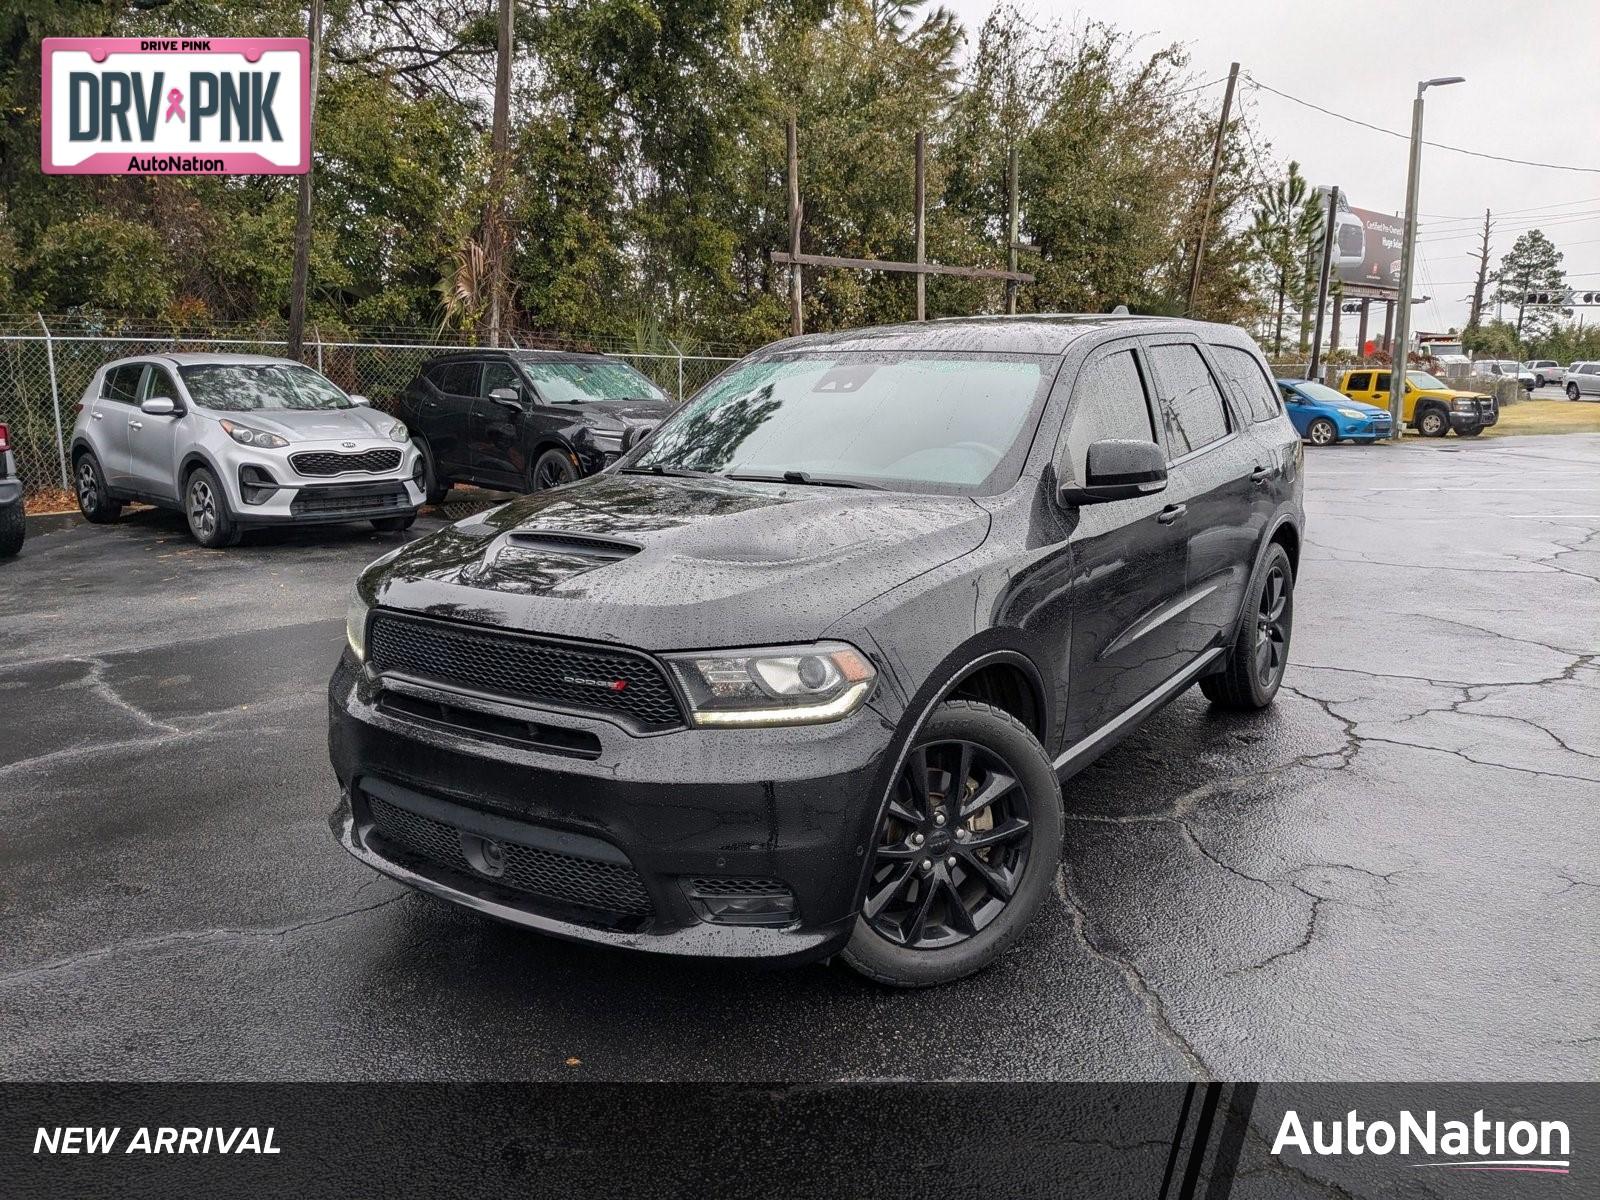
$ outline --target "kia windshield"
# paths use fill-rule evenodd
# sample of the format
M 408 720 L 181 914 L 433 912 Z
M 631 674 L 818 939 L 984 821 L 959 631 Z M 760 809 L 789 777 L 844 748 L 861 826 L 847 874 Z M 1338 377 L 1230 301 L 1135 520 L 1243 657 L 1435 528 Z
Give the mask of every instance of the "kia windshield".
M 318 372 L 302 365 L 270 364 L 206 364 L 181 366 L 179 371 L 194 402 L 207 409 L 235 412 L 270 410 L 326 410 L 351 408 L 352 404 L 347 395 Z
M 843 352 L 786 356 L 741 364 L 714 381 L 662 426 L 624 470 L 706 474 L 795 483 L 959 492 L 1000 490 L 1017 479 L 1057 360 L 1036 355 Z

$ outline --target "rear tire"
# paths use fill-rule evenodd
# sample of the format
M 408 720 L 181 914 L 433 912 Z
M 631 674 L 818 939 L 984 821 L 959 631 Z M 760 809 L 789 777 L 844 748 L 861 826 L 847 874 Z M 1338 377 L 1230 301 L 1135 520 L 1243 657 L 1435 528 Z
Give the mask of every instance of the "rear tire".
M 1272 704 L 1286 670 L 1293 619 L 1293 568 L 1284 546 L 1274 543 L 1269 549 L 1250 591 L 1251 602 L 1242 616 L 1236 637 L 1221 671 L 1199 679 L 1201 692 L 1218 708 L 1253 712 Z
M 434 457 L 426 442 L 421 437 L 412 439 L 423 464 L 423 474 L 419 482 L 424 493 L 425 503 L 432 505 L 439 505 L 448 493 L 452 482 L 441 477 Z
M 972 974 L 991 964 L 1019 937 L 1052 889 L 1060 860 L 1064 825 L 1059 781 L 1049 758 L 1033 734 L 1008 712 L 979 702 L 962 700 L 942 703 L 917 734 L 875 835 L 865 903 L 842 958 L 853 970 L 888 987 L 915 988 L 945 984 Z
M 1421 412 L 1417 419 L 1417 428 L 1424 437 L 1443 438 L 1449 433 L 1450 424 L 1447 414 L 1438 408 L 1430 406 Z
M 1311 444 L 1318 446 L 1327 446 L 1335 444 L 1338 440 L 1337 429 L 1333 422 L 1325 418 L 1316 418 L 1308 428 L 1307 437 Z
M 85 451 L 77 461 L 75 471 L 75 490 L 80 510 L 85 519 L 92 523 L 112 523 L 120 516 L 123 506 L 121 502 L 112 498 L 107 488 L 97 459 L 93 453 Z
M 399 532 L 410 528 L 415 522 L 417 514 L 414 510 L 404 515 L 372 519 L 371 523 L 374 529 L 380 532 Z
M 219 549 L 236 545 L 242 536 L 242 530 L 229 511 L 225 494 L 215 475 L 207 467 L 198 467 L 189 475 L 184 487 L 184 512 L 191 535 L 198 544 L 209 549 Z
M 0 558 L 12 557 L 20 551 L 25 537 L 25 520 L 23 506 L 20 502 L 0 508 Z

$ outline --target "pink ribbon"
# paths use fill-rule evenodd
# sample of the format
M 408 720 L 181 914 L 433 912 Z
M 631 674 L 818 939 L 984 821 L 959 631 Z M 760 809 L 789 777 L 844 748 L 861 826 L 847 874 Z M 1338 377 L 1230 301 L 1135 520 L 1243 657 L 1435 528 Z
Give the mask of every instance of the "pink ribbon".
M 180 89 L 174 88 L 168 94 L 169 105 L 164 119 L 167 123 L 175 117 L 181 121 L 186 119 L 185 113 L 182 106 L 183 94 Z

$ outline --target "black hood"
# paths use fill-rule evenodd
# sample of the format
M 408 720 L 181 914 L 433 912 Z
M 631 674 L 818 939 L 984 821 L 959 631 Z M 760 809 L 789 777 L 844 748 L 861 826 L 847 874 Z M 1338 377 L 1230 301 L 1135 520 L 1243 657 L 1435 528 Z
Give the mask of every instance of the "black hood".
M 364 583 L 380 605 L 527 631 L 619 643 L 650 650 L 782 643 L 816 638 L 839 617 L 907 580 L 979 547 L 988 531 L 989 514 L 968 498 L 609 473 L 519 499 L 420 539 L 373 569 Z

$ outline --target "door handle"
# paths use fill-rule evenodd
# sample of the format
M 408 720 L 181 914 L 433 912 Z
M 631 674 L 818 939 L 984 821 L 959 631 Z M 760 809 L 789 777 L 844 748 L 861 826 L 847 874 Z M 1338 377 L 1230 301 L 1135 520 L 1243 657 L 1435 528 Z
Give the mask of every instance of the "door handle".
M 130 420 L 128 423 L 129 427 L 133 429 L 141 429 L 144 427 L 142 422 Z
M 1158 523 L 1171 524 L 1186 513 L 1186 505 L 1181 503 L 1167 506 L 1157 516 Z
M 1271 468 L 1264 466 L 1257 466 L 1252 472 L 1250 477 L 1252 482 L 1256 484 L 1261 484 L 1267 482 L 1272 473 Z

